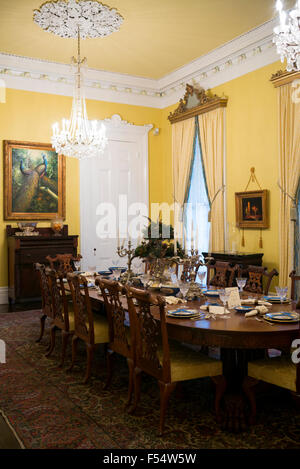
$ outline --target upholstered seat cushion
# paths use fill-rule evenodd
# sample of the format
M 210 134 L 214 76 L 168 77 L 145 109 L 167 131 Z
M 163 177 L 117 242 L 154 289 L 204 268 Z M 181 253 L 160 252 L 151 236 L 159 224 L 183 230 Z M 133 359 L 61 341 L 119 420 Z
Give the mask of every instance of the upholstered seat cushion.
M 173 382 L 189 380 L 197 378 L 222 375 L 222 362 L 218 360 L 209 357 L 201 353 L 188 348 L 174 341 L 169 341 L 170 351 L 171 373 L 171 381 Z M 159 358 L 161 362 L 163 357 L 162 350 L 159 350 Z
M 253 361 L 248 363 L 248 376 L 252 377 L 256 379 L 288 389 L 292 391 L 296 391 L 296 365 L 292 361 L 290 356 L 285 356 L 279 357 L 272 358 Z
M 95 344 L 100 343 L 108 343 L 109 341 L 109 329 L 108 322 L 106 317 L 101 317 L 100 315 L 96 318 L 94 318 L 94 326 Z

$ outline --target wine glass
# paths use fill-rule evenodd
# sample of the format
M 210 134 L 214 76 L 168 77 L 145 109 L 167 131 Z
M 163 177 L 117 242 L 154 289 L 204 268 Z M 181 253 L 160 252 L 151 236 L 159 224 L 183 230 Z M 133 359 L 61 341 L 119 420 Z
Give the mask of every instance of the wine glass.
M 227 304 L 230 295 L 229 292 L 228 292 L 224 289 L 220 289 L 219 292 L 219 297 L 223 304 L 224 308 L 226 307 L 226 302 Z
M 75 260 L 73 261 L 74 265 L 74 266 L 77 272 L 79 272 L 81 269 L 81 261 L 79 260 Z
M 280 298 L 281 305 L 282 304 L 284 299 L 286 299 L 287 294 L 288 290 L 288 287 L 286 287 L 276 286 L 276 292 L 277 294 Z
M 236 282 L 239 288 L 239 293 L 243 293 L 243 288 L 245 287 L 247 280 L 247 278 L 245 278 L 239 277 L 241 278 L 236 278 Z
M 179 285 L 180 291 L 182 294 L 182 295 L 184 299 L 189 289 L 190 285 L 189 283 L 185 282 L 181 282 L 183 281 L 179 282 Z
M 199 271 L 198 273 L 198 277 L 201 287 L 205 286 L 204 285 L 204 281 L 206 274 L 206 272 L 204 271 Z

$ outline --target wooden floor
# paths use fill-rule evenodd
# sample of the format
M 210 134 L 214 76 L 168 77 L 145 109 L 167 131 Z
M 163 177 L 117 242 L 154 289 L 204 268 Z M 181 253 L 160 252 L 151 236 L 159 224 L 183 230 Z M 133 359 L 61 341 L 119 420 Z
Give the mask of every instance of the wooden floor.
M 0 449 L 21 449 L 18 441 L 8 425 L 0 414 Z M 36 303 L 27 303 L 11 305 L 0 305 L 0 322 L 1 320 L 1 313 L 6 313 L 19 311 L 39 309 L 41 306 L 40 302 Z M 0 407 L 1 405 L 1 399 L 0 401 Z

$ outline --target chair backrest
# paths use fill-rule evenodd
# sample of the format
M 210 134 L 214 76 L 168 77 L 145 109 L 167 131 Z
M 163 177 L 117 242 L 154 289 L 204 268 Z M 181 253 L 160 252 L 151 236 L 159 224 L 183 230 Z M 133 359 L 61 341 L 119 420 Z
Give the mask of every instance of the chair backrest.
M 297 275 L 295 270 L 293 270 L 289 275 L 289 276 L 291 279 L 291 298 L 292 300 L 296 300 L 296 282 L 299 281 L 300 281 L 300 274 L 298 275 Z M 300 297 L 299 299 L 299 304 L 300 302 Z
M 34 265 L 34 269 L 36 270 L 39 277 L 40 285 L 42 300 L 42 308 L 43 314 L 47 315 L 47 316 L 52 318 L 53 316 L 52 305 L 52 298 L 50 290 L 48 281 L 45 270 L 45 265 L 39 263 L 35 263 Z
M 134 332 L 136 343 L 136 353 L 135 358 L 137 367 L 151 375 L 166 382 L 171 382 L 170 354 L 166 324 L 165 309 L 165 302 L 163 298 L 145 291 L 130 287 L 125 287 L 129 310 L 133 319 Z
M 134 336 L 133 332 L 134 328 L 132 325 L 134 320 L 131 316 L 131 311 L 126 314 L 125 306 L 127 308 L 127 303 L 125 298 L 122 302 L 122 296 L 125 292 L 125 288 L 117 282 L 97 277 L 95 280 L 95 284 L 99 286 L 104 300 L 109 326 L 109 348 L 117 353 L 129 358 L 133 358 L 134 346 Z M 128 326 L 130 326 L 129 331 L 130 331 L 129 340 L 128 339 Z M 124 305 L 124 300 L 125 300 L 126 305 Z
M 67 277 L 71 292 L 72 296 L 73 306 L 74 310 L 75 334 L 77 336 L 86 342 L 94 345 L 95 341 L 94 330 L 94 323 L 93 316 L 89 294 L 88 285 L 86 278 L 78 274 L 72 273 L 68 273 Z
M 55 325 L 61 329 L 69 332 L 69 325 L 68 302 L 66 296 L 64 283 L 63 280 L 63 275 L 58 273 L 54 269 L 46 268 L 45 272 L 47 277 L 51 294 L 52 302 L 53 320 Z
M 225 288 L 226 287 L 230 287 L 234 286 L 234 281 L 235 275 L 237 271 L 237 266 L 232 266 L 229 262 L 217 261 L 210 261 L 207 265 L 207 286 L 213 286 Z
M 239 266 L 238 271 L 238 276 L 247 277 L 247 282 L 244 288 L 245 291 L 249 291 L 253 293 L 258 293 L 258 294 L 262 293 L 266 295 L 268 294 L 271 283 L 274 276 L 279 276 L 276 268 L 269 272 L 266 267 L 249 265 L 250 266 Z
M 68 272 L 72 272 L 76 269 L 74 269 L 73 261 L 79 261 L 82 257 L 79 253 L 76 258 L 71 254 L 58 254 L 54 257 L 51 257 L 49 254 L 46 258 L 50 265 L 50 268 L 66 276 Z

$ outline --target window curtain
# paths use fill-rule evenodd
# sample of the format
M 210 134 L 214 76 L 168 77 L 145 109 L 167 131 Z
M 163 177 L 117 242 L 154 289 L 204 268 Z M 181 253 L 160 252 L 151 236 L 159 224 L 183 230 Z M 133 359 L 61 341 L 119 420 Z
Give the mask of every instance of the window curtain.
M 293 270 L 294 256 L 294 222 L 291 221 L 290 210 L 295 202 L 300 174 L 300 103 L 294 103 L 292 97 L 294 90 L 291 83 L 278 87 L 279 91 L 279 129 L 280 143 L 279 166 L 280 204 L 279 252 L 279 281 L 281 285 L 288 285 L 289 277 L 289 273 Z
M 191 118 L 176 123 L 172 125 L 172 152 L 173 174 L 173 195 L 175 203 L 174 223 L 175 231 L 176 231 L 175 235 L 177 239 L 182 236 L 182 213 L 177 213 L 184 204 L 186 200 L 190 175 L 193 153 L 193 149 L 195 130 L 195 118 Z
M 203 114 L 198 115 L 199 130 L 202 154 L 208 193 L 211 209 L 210 219 L 211 223 L 210 230 L 210 252 L 223 251 L 225 247 L 224 218 L 224 127 L 224 108 L 219 108 Z

